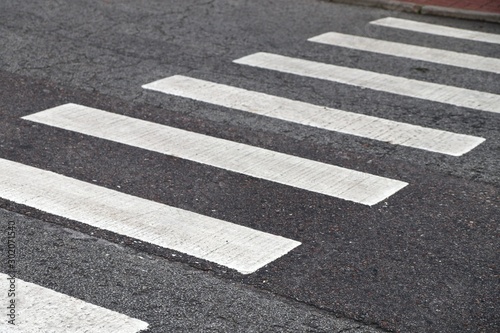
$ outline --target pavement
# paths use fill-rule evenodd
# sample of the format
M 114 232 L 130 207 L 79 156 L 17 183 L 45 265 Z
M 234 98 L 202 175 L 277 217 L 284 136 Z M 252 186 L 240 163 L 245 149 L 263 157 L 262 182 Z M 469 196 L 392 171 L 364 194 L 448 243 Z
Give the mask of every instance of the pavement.
M 361 332 L 367 329 L 411 333 L 492 333 L 500 331 L 498 288 L 498 217 L 500 213 L 500 114 L 325 80 L 242 65 L 233 61 L 260 51 L 378 74 L 493 94 L 500 92 L 499 74 L 490 72 L 310 42 L 308 38 L 332 32 L 498 59 L 498 44 L 386 28 L 370 23 L 389 16 L 496 35 L 500 34 L 500 24 L 389 11 L 379 8 L 336 4 L 324 1 L 285 0 L 147 1 L 128 0 L 104 1 L 1 0 L 0 9 L 0 49 L 0 157 L 86 183 L 301 242 L 297 248 L 254 273 L 245 275 L 196 257 L 9 201 L 0 198 L 0 231 L 15 222 L 19 279 L 151 324 L 148 333 L 181 332 Z M 75 103 L 146 121 L 409 183 L 400 193 L 371 207 L 152 151 L 32 122 L 21 118 L 66 103 Z M 173 75 L 182 75 L 308 104 L 487 139 L 470 153 L 457 157 L 265 117 L 194 99 L 145 91 L 142 85 Z M 6 246 L 7 231 L 0 233 L 0 245 Z M 349 319 L 337 324 L 336 317 Z
M 405 1 L 391 0 L 328 0 L 333 2 L 364 6 L 369 6 L 393 10 L 423 14 L 424 15 L 433 15 L 457 18 L 500 23 L 500 0 L 411 0 Z

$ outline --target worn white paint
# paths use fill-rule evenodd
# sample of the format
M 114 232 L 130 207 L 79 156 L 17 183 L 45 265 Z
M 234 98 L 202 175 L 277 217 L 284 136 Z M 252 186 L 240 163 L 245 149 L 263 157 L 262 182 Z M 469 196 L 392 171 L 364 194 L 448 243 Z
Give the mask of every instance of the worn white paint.
M 482 42 L 500 44 L 500 35 L 498 34 L 488 33 L 445 26 L 409 20 L 389 17 L 370 22 L 370 24 L 412 31 L 416 32 L 436 35 Z
M 500 95 L 422 81 L 415 80 L 352 68 L 344 67 L 267 53 L 256 53 L 233 61 L 240 64 L 315 78 L 381 91 L 463 107 L 489 112 L 500 113 Z
M 234 142 L 154 123 L 74 104 L 67 104 L 24 117 L 24 119 L 113 141 L 197 162 L 251 176 L 303 189 L 368 205 L 373 205 L 387 198 L 407 185 L 407 183 L 364 173 L 306 159 L 256 147 Z
M 17 278 L 9 281 L 10 275 L 0 273 L 0 285 L 3 314 L 0 323 L 0 331 L 6 333 L 80 333 L 100 333 L 107 332 L 136 333 L 147 329 L 147 323 L 107 309 L 100 307 L 52 290 Z M 11 300 L 14 300 L 15 327 L 7 321 L 11 319 L 7 314 L 11 311 L 7 307 L 11 305 Z M 15 296 L 9 298 L 7 292 L 12 281 L 15 285 Z
M 231 108 L 301 124 L 377 140 L 386 141 L 391 143 L 454 156 L 459 156 L 471 150 L 485 140 L 483 138 L 443 131 L 350 112 L 315 105 L 234 87 L 197 79 L 176 75 L 144 85 L 143 88 Z
M 299 242 L 188 211 L 176 208 L 81 181 L 51 172 L 3 159 L 0 160 L 0 197 L 50 213 L 149 243 L 181 252 L 234 269 L 244 274 L 251 273 L 287 253 L 299 245 Z M 127 133 L 126 126 L 123 133 Z
M 310 38 L 309 41 L 347 48 L 405 58 L 424 61 L 470 69 L 490 72 L 500 74 L 500 58 L 493 58 L 432 48 L 393 42 L 333 32 L 329 32 L 324 34 Z

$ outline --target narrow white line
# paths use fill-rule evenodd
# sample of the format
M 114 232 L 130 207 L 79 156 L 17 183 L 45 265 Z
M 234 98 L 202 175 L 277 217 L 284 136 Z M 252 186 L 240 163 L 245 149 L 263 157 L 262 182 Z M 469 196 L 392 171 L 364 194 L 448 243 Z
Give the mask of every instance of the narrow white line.
M 108 332 L 135 333 L 147 329 L 147 323 L 57 292 L 17 278 L 11 280 L 11 276 L 0 272 L 0 287 L 2 291 L 2 308 L 7 314 L 0 322 L 0 331 L 5 332 L 31 333 L 38 332 L 63 333 L 97 333 Z M 6 298 L 12 282 L 15 287 L 13 297 Z M 7 321 L 13 319 L 14 326 Z M 13 316 L 9 316 L 12 310 Z
M 101 138 L 186 159 L 243 174 L 287 185 L 368 205 L 375 204 L 403 188 L 407 183 L 346 169 L 331 165 L 247 145 L 187 131 L 74 104 L 68 104 L 24 117 L 25 119 Z M 354 172 L 357 176 L 353 179 L 345 180 L 353 187 L 347 192 L 339 193 L 337 181 Z M 357 200 L 362 196 L 368 196 L 363 200 Z M 364 186 L 356 186 L 362 182 Z
M 500 74 L 500 58 L 492 58 L 469 54 L 406 44 L 392 42 L 333 32 L 329 32 L 324 34 L 310 38 L 309 41 L 348 48 L 364 51 L 412 59 L 465 68 L 490 72 Z
M 229 86 L 177 75 L 143 85 L 143 88 L 192 99 L 266 116 L 301 124 L 376 140 L 387 141 L 391 143 L 454 156 L 459 156 L 471 150 L 484 141 L 483 138 L 454 133 L 363 115 L 335 109 L 328 108 Z
M 289 252 L 300 244 L 299 242 L 220 220 L 101 187 L 51 172 L 6 160 L 0 158 L 0 197 L 53 214 L 160 246 L 181 252 L 234 269 L 244 274 L 249 274 Z M 97 122 L 102 115 L 96 114 Z M 119 332 L 111 330 L 107 332 Z
M 500 95 L 433 83 L 415 80 L 357 69 L 344 67 L 267 53 L 256 53 L 233 61 L 240 64 L 310 77 L 381 91 L 438 102 L 490 112 L 500 113 Z
M 396 18 L 388 17 L 370 22 L 370 24 L 406 30 L 417 32 L 449 37 L 489 43 L 500 44 L 500 35 L 491 33 L 487 33 L 463 29 L 455 28 L 444 26 Z

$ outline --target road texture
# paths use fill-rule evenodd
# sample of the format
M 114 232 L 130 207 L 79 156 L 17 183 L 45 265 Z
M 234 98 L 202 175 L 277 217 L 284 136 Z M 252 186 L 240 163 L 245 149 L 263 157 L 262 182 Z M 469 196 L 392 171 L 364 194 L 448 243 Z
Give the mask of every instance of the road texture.
M 499 45 L 455 39 L 374 26 L 369 21 L 392 16 L 500 35 L 500 25 L 424 16 L 317 1 L 294 0 L 264 1 L 227 0 L 197 1 L 22 1 L 2 0 L 0 7 L 0 157 L 105 187 L 302 242 L 300 247 L 248 276 L 206 261 L 0 199 L 0 222 L 15 220 L 19 230 L 19 277 L 151 323 L 151 332 L 203 331 L 280 332 L 369 332 L 377 330 L 400 332 L 495 332 L 499 330 L 498 227 L 500 212 L 500 114 L 496 114 L 236 64 L 232 61 L 255 52 L 268 52 L 496 94 L 500 92 L 500 75 L 312 43 L 307 38 L 333 31 L 497 58 Z M 382 202 L 371 207 L 72 132 L 29 122 L 20 117 L 66 103 L 74 103 L 407 182 L 408 186 Z M 333 108 L 485 138 L 486 142 L 459 158 L 289 123 L 142 89 L 142 85 L 172 75 L 180 74 Z

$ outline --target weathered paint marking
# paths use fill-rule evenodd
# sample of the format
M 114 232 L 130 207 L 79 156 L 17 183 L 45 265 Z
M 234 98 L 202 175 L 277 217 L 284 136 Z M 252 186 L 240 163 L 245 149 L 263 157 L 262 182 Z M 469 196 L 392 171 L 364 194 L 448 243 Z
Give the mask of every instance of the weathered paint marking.
M 160 246 L 181 252 L 234 269 L 244 274 L 251 273 L 287 253 L 299 245 L 299 242 L 188 211 L 176 208 L 112 190 L 47 171 L 0 158 L 0 197 L 53 214 Z
M 0 322 L 0 332 L 29 333 L 39 332 L 62 333 L 97 333 L 108 332 L 135 333 L 149 328 L 147 323 L 90 303 L 72 297 L 32 283 L 26 282 L 18 278 L 12 279 L 10 275 L 0 273 L 0 290 L 2 290 L 2 307 L 6 313 L 12 313 L 12 307 L 14 320 L 11 324 L 7 320 L 13 318 L 6 315 Z M 15 287 L 15 295 L 7 298 L 11 282 Z M 11 309 L 6 308 L 11 305 Z
M 370 24 L 399 29 L 442 36 L 476 41 L 489 43 L 500 44 L 500 35 L 496 34 L 488 33 L 445 26 L 397 18 L 388 17 L 370 22 Z
M 421 81 L 363 70 L 339 66 L 267 53 L 256 53 L 233 61 L 240 64 L 315 78 L 386 92 L 443 103 L 489 112 L 500 113 L 500 95 L 456 87 Z
M 144 85 L 143 88 L 201 101 L 296 123 L 367 138 L 454 156 L 460 156 L 468 152 L 483 142 L 483 138 L 443 131 L 350 112 L 324 107 L 265 94 L 202 80 L 176 75 Z
M 490 72 L 500 74 L 500 59 L 450 51 L 407 44 L 393 42 L 363 37 L 332 32 L 329 32 L 318 36 L 310 38 L 309 41 L 347 48 L 405 58 L 424 61 L 470 69 Z
M 22 118 L 32 121 L 137 147 L 201 163 L 239 173 L 303 189 L 368 205 L 373 205 L 383 200 L 405 187 L 407 183 L 289 155 L 244 144 L 234 142 L 116 114 L 75 104 L 67 104 L 27 116 Z

